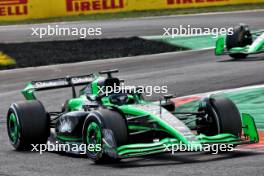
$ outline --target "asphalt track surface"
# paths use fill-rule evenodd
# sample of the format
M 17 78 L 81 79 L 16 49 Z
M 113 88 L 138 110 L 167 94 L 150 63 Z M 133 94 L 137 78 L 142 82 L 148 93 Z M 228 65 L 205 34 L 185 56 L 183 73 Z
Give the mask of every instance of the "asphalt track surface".
M 243 175 L 259 176 L 264 174 L 264 151 L 238 151 L 226 154 L 215 155 L 195 153 L 180 153 L 173 156 L 167 155 L 161 155 L 124 160 L 119 164 L 95 165 L 87 159 L 53 153 L 46 153 L 42 155 L 30 152 L 26 153 L 21 153 L 13 151 L 8 141 L 7 137 L 4 117 L 10 103 L 19 101 L 24 99 L 19 92 L 25 85 L 26 81 L 59 77 L 67 75 L 72 75 L 85 74 L 97 71 L 116 68 L 120 70 L 119 76 L 129 84 L 142 85 L 167 85 L 170 93 L 175 93 L 179 96 L 216 90 L 264 83 L 264 56 L 253 56 L 247 59 L 234 61 L 225 56 L 215 57 L 212 50 L 205 50 L 203 51 L 162 54 L 150 56 L 142 56 L 130 58 L 95 61 L 82 63 L 32 68 L 4 71 L 0 71 L 0 110 L 1 114 L 0 121 L 0 175 L 65 175 L 113 175 L 117 176 L 126 175 L 142 175 L 146 176 L 159 175 Z M 57 91 L 45 92 L 38 94 L 40 98 L 45 104 L 48 110 L 59 108 L 59 105 L 63 103 L 70 91 L 63 90 L 55 90 Z M 258 13 L 252 16 L 250 12 L 247 19 L 247 15 L 234 17 L 222 18 L 224 21 L 218 23 L 223 24 L 233 19 L 233 23 L 242 22 L 238 19 L 246 19 L 255 28 L 264 27 L 263 20 L 260 19 L 263 13 L 257 19 Z M 155 95 L 151 99 L 157 99 L 159 95 Z M 144 25 L 148 26 L 146 20 Z
M 87 28 L 91 27 L 95 28 L 99 27 L 102 28 L 102 36 L 91 36 L 86 39 L 101 38 L 110 38 L 125 37 L 140 36 L 161 35 L 165 32 L 163 28 L 175 27 L 191 25 L 191 27 L 199 27 L 214 28 L 231 27 L 240 23 L 245 23 L 249 25 L 254 29 L 259 29 L 264 28 L 263 23 L 264 10 L 257 10 L 259 11 L 247 12 L 240 12 L 219 14 L 219 13 L 207 15 L 200 15 L 174 16 L 154 17 L 134 19 L 121 19 L 117 20 L 97 21 L 76 22 L 62 23 L 58 23 L 48 24 L 54 28 L 56 24 L 61 28 L 69 28 L 73 27 L 80 28 Z M 47 24 L 39 24 L 37 25 L 28 25 L 8 26 L 4 26 L 0 27 L 0 42 L 17 42 L 34 41 L 57 40 L 67 40 L 78 39 L 78 37 L 70 36 L 46 36 L 41 39 L 37 36 L 31 36 L 32 32 L 32 28 L 47 28 Z
M 247 85 L 264 83 L 264 58 L 258 58 L 252 57 L 246 60 L 238 61 L 232 61 L 227 57 L 223 57 L 215 58 L 211 51 L 201 51 L 197 52 L 189 52 L 178 54 L 172 53 L 153 56 L 143 56 L 132 58 L 103 61 L 88 62 L 80 64 L 75 64 L 25 69 L 13 71 L 6 71 L 0 72 L 1 87 L 0 88 L 0 97 L 1 101 L 0 106 L 1 112 L 6 112 L 8 106 L 11 102 L 15 102 L 23 99 L 19 92 L 24 86 L 26 81 L 61 76 L 67 74 L 72 75 L 83 74 L 101 70 L 116 68 L 120 69 L 120 78 L 127 80 L 128 84 L 147 85 L 167 85 L 171 93 L 175 93 L 180 96 L 195 93 L 210 91 L 220 89 L 237 87 Z M 54 153 L 46 153 L 41 156 L 37 153 L 22 153 L 14 152 L 8 142 L 4 122 L 0 132 L 0 174 L 13 175 L 71 175 L 75 174 L 86 175 L 250 175 L 259 175 L 263 174 L 264 152 L 236 152 L 228 154 L 223 154 L 215 156 L 207 155 L 201 155 L 189 153 L 181 154 L 170 157 L 166 155 L 160 155 L 149 158 L 148 157 L 125 160 L 119 165 L 111 165 L 96 166 L 90 161 L 85 158 L 76 158 L 68 156 L 64 156 Z M 55 105 L 62 104 L 66 96 L 69 91 L 63 91 L 59 90 L 52 91 L 50 95 L 46 92 L 38 95 L 45 103 L 49 109 L 53 109 Z

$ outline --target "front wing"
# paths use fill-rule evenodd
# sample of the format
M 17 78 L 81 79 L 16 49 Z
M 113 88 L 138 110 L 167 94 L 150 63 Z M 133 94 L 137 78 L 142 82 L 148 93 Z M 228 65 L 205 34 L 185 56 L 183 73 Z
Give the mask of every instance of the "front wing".
M 213 136 L 206 136 L 202 134 L 196 136 L 197 138 L 200 142 L 200 144 L 196 144 L 198 143 L 188 145 L 188 147 L 192 150 L 187 150 L 190 151 L 203 151 L 203 144 L 231 144 L 235 146 L 239 145 L 248 144 L 258 143 L 259 142 L 259 138 L 256 126 L 253 117 L 248 114 L 242 114 L 243 129 L 243 133 L 240 138 L 231 134 L 224 133 Z M 157 142 L 149 143 L 132 144 L 121 146 L 116 149 L 115 150 L 117 155 L 116 156 L 120 158 L 125 158 L 141 156 L 167 152 L 171 152 L 175 147 L 179 148 L 179 146 L 183 144 L 182 143 L 179 139 L 170 138 L 166 138 Z

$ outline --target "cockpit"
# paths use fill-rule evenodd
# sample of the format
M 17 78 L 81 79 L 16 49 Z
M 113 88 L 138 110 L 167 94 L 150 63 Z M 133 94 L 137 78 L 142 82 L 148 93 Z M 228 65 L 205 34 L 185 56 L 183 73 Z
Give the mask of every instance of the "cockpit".
M 135 93 L 136 91 L 132 89 L 126 89 L 126 86 L 123 85 L 124 81 L 123 81 L 118 78 L 112 76 L 112 72 L 113 74 L 117 71 L 114 70 L 110 71 L 100 72 L 100 74 L 107 74 L 107 77 L 99 77 L 94 81 L 83 89 L 83 94 L 87 94 L 86 95 L 89 100 L 100 102 L 104 104 L 111 104 L 120 106 L 126 104 L 133 104 L 137 102 L 139 98 L 139 95 Z

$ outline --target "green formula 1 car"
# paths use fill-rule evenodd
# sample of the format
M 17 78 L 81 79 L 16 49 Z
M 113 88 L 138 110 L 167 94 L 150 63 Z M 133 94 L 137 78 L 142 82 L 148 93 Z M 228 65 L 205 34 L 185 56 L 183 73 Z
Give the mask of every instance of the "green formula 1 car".
M 150 102 L 145 100 L 143 96 L 135 87 L 120 91 L 108 92 L 101 91 L 108 87 L 114 87 L 124 83 L 112 75 L 119 70 L 111 70 L 89 75 L 78 76 L 31 82 L 27 86 L 22 92 L 26 99 L 26 102 L 13 103 L 8 111 L 7 118 L 7 126 L 9 138 L 11 143 L 16 150 L 30 150 L 33 144 L 46 144 L 48 140 L 58 144 L 75 144 L 89 146 L 101 146 L 87 149 L 86 153 L 88 157 L 96 162 L 108 160 L 119 160 L 125 158 L 134 157 L 153 154 L 167 152 L 174 147 L 182 144 L 190 146 L 196 146 L 193 151 L 202 151 L 205 144 L 209 145 L 216 144 L 231 144 L 235 146 L 245 144 L 257 143 L 259 139 L 253 118 L 247 114 L 242 114 L 242 117 L 232 101 L 223 97 L 214 98 L 210 97 L 203 99 L 195 112 L 177 112 L 175 105 L 171 100 L 172 96 L 168 95 L 158 102 Z M 62 108 L 56 112 L 47 112 L 41 102 L 36 98 L 35 91 L 63 88 L 67 87 L 71 88 L 73 97 L 65 102 Z M 78 97 L 75 88 L 81 85 L 85 86 L 79 92 Z
M 222 36 L 219 37 L 216 42 L 215 53 L 216 55 L 220 55 L 227 54 L 233 58 L 237 59 L 241 58 L 245 58 L 249 55 L 254 54 L 264 53 L 264 31 L 261 31 L 251 32 L 248 26 L 242 24 L 236 27 L 235 27 L 233 31 L 234 31 L 232 35 L 227 35 L 227 37 L 226 38 Z

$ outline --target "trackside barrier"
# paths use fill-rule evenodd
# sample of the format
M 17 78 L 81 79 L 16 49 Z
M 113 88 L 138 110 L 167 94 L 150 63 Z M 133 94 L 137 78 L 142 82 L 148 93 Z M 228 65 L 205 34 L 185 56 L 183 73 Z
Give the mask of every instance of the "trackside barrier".
M 53 17 L 66 16 L 85 14 L 111 13 L 120 12 L 124 12 L 142 10 L 151 10 L 160 9 L 179 8 L 202 7 L 214 6 L 231 5 L 235 4 L 256 3 L 260 3 L 264 2 L 264 0 L 0 0 L 0 21 L 24 20 L 27 19 L 36 19 Z

